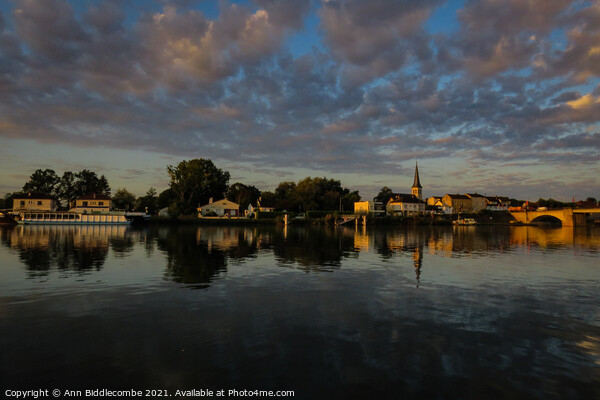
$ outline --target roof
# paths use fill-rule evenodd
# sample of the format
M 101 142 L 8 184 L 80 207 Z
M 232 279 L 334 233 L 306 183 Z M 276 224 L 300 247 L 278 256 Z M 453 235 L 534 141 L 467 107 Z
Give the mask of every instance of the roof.
M 424 201 L 420 200 L 415 196 L 412 194 L 403 194 L 393 193 L 391 198 L 389 202 L 411 203 L 424 203 Z
M 226 199 L 222 199 L 220 200 L 200 206 L 199 209 L 211 206 L 229 209 L 239 209 L 239 204 L 233 202 Z
M 57 200 L 56 197 L 50 195 L 37 193 L 28 193 L 24 194 L 20 194 L 12 198 L 15 199 L 46 199 Z
M 476 197 L 484 198 L 486 197 L 477 193 L 468 193 L 465 195 L 471 198 Z
M 415 168 L 415 172 L 413 186 L 412 186 L 413 188 L 417 187 L 418 188 L 422 188 L 422 185 L 421 187 L 418 171 L 418 165 L 416 164 Z
M 93 193 L 90 193 L 83 196 L 78 197 L 77 200 L 111 200 L 111 197 L 106 195 Z
M 499 202 L 506 203 L 510 201 L 511 200 L 507 197 L 497 196 L 485 196 L 486 199 L 491 202 Z
M 446 194 L 446 196 L 448 196 L 452 199 L 470 199 L 470 197 L 466 195 L 454 194 Z

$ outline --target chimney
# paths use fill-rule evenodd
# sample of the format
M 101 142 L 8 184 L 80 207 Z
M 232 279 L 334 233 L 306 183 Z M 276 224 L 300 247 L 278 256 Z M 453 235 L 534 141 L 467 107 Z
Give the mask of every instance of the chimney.
M 209 204 L 212 204 L 213 202 L 213 197 L 210 197 L 209 200 Z

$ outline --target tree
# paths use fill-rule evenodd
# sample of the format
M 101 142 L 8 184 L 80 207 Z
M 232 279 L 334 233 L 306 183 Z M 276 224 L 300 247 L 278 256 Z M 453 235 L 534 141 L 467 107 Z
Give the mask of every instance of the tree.
M 65 171 L 57 187 L 57 195 L 61 203 L 66 203 L 63 205 L 67 207 L 79 196 L 75 191 L 76 175 L 70 171 Z
M 64 172 L 60 178 L 53 169 L 48 169 L 44 170 L 38 169 L 31 175 L 29 180 L 23 187 L 24 192 L 36 193 L 54 196 L 57 197 L 62 207 L 68 207 L 76 198 L 93 193 L 110 196 L 111 190 L 105 175 L 98 177 L 96 173 L 85 169 L 77 173 L 69 171 Z
M 381 202 L 385 204 L 387 204 L 389 200 L 393 197 L 393 193 L 391 189 L 386 186 L 384 186 L 373 200 L 376 202 Z
M 168 188 L 160 193 L 157 199 L 157 206 L 158 210 L 162 210 L 161 209 L 170 207 L 176 200 L 176 196 L 172 189 Z
M 261 194 L 260 199 L 262 204 L 275 204 L 275 208 L 278 210 L 283 210 L 287 208 L 280 208 L 278 204 L 278 200 L 277 199 L 276 194 L 270 191 L 262 191 Z
M 6 193 L 4 197 L 4 202 L 3 200 L 4 205 L 2 208 L 10 209 L 13 208 L 13 202 L 14 198 L 18 196 L 25 195 L 25 193 L 21 192 L 14 192 L 12 193 Z
M 43 194 L 48 195 L 55 196 L 57 195 L 56 190 L 59 183 L 60 179 L 53 169 L 48 169 L 38 169 L 30 176 L 30 180 L 23 186 L 23 192 L 27 193 L 27 192 Z
M 568 204 L 556 200 L 552 198 L 546 199 L 539 198 L 537 202 L 537 205 L 541 207 L 546 207 L 550 209 L 558 208 L 562 208 L 566 206 Z
M 124 188 L 119 188 L 116 192 L 112 199 L 113 201 L 113 206 L 117 209 L 122 210 L 129 211 L 133 210 L 136 203 L 136 196 L 128 191 Z
M 296 190 L 296 183 L 287 181 L 289 182 L 281 182 L 275 190 L 274 194 L 276 199 L 275 201 L 275 205 L 278 210 L 285 210 L 298 212 L 300 209 L 300 202 Z M 263 197 L 264 199 L 264 192 Z
M 342 187 L 341 182 L 338 180 L 316 177 L 315 178 L 307 177 L 296 184 L 292 182 L 281 182 L 275 191 L 277 202 L 277 208 L 293 211 L 321 210 L 326 211 L 335 211 L 340 209 L 349 210 L 353 209 L 353 199 L 360 198 L 357 191 L 351 194 L 349 189 Z M 262 193 L 263 199 L 266 194 Z
M 227 199 L 240 205 L 240 209 L 243 210 L 247 209 L 249 204 L 255 204 L 259 197 L 260 197 L 261 193 L 257 188 L 251 185 L 247 185 L 237 182 L 230 186 L 226 196 Z
M 183 160 L 176 166 L 168 166 L 167 170 L 171 179 L 170 186 L 176 197 L 176 204 L 179 211 L 185 214 L 190 214 L 194 213 L 199 205 L 207 203 L 211 197 L 217 200 L 222 198 L 227 191 L 230 177 L 230 173 L 217 168 L 210 159 L 194 159 L 189 161 Z
M 146 192 L 146 195 L 139 198 L 138 199 L 135 207 L 136 211 L 145 212 L 151 215 L 157 214 L 158 210 L 158 198 L 156 190 L 152 187 Z
M 111 189 L 105 176 L 101 175 L 99 178 L 95 172 L 85 169 L 75 174 L 74 191 L 75 197 L 79 197 L 88 194 L 95 193 L 110 196 L 111 192 Z
M 361 200 L 361 196 L 359 195 L 359 191 L 354 191 L 344 195 L 342 198 L 343 211 L 350 211 L 354 210 L 354 204 L 355 202 L 359 202 Z

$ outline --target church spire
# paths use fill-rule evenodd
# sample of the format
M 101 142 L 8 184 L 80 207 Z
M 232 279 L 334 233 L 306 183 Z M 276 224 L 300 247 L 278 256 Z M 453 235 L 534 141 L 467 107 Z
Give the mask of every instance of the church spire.
M 414 179 L 413 188 L 422 188 L 419 177 L 418 168 L 418 164 L 416 163 Z
M 412 194 L 420 200 L 422 199 L 422 186 L 420 182 L 418 170 L 418 163 L 416 162 L 415 170 L 414 181 L 412 188 Z

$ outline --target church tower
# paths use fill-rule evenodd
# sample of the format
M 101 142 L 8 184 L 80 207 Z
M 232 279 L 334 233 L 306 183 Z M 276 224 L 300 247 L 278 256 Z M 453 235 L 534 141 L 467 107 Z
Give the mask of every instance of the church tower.
M 419 175 L 418 170 L 418 164 L 416 163 L 415 171 L 414 180 L 412 187 L 412 194 L 420 200 L 422 200 L 422 187 L 420 183 Z

